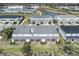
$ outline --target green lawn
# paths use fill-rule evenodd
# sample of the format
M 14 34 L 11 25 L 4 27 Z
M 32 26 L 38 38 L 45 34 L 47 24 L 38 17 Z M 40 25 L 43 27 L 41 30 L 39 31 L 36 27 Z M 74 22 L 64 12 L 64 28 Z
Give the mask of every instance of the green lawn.
M 0 45 L 0 48 L 4 49 L 3 52 L 4 54 L 13 55 L 22 55 L 22 51 L 21 48 L 22 48 L 24 43 L 17 43 L 14 45 L 10 45 L 9 43 L 11 42 L 6 41 L 4 42 L 3 43 L 1 47 Z M 56 44 L 43 44 L 35 43 L 31 43 L 32 48 L 33 52 L 39 53 L 42 52 L 43 53 L 44 52 L 53 53 L 53 50 L 58 50 L 58 48 Z M 4 43 L 5 43 L 5 44 L 4 45 Z
M 7 47 L 9 48 L 4 48 L 3 53 L 11 55 L 13 54 L 14 55 L 21 55 L 22 53 L 21 52 L 21 48 L 19 47 L 12 47 L 14 48 Z
M 53 53 L 51 54 L 54 55 L 61 56 L 65 54 L 64 49 L 59 46 L 58 44 L 52 43 L 41 44 L 37 43 L 31 43 L 31 45 L 33 53 L 37 53 L 42 55 L 42 54 L 46 53 L 47 54 Z M 22 50 L 21 50 L 24 44 L 25 43 L 17 43 L 14 45 L 10 45 L 10 42 L 8 41 L 0 41 L 0 48 L 4 49 L 3 50 L 2 53 L 9 55 L 23 55 L 22 52 Z M 79 42 L 75 42 L 70 44 L 64 44 L 67 46 L 71 45 L 73 47 L 74 47 L 72 51 L 73 52 L 74 51 L 76 53 L 75 51 L 77 51 L 79 48 Z M 75 49 L 77 49 L 77 50 L 73 50 Z M 2 45 L 1 46 L 1 44 L 2 44 Z M 70 47 L 70 48 L 71 48 L 72 47 Z

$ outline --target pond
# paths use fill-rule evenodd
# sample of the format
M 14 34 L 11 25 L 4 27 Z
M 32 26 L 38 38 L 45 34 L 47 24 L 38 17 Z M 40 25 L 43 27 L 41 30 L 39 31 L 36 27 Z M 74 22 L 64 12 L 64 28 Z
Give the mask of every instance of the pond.
M 49 15 L 53 17 L 53 16 L 58 15 L 62 15 L 60 13 L 48 11 L 43 11 L 42 14 L 45 15 Z

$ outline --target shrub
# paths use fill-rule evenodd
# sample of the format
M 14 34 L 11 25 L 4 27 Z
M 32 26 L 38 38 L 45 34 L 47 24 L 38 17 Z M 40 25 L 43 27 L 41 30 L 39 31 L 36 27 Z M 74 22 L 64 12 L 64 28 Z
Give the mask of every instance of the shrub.
M 24 44 L 23 49 L 22 47 L 22 52 L 23 54 L 28 56 L 32 55 L 32 48 L 30 44 L 28 43 L 29 44 Z
M 51 24 L 51 21 L 49 21 L 49 24 Z
M 13 24 L 17 24 L 16 20 L 15 22 L 14 20 Z
M 41 42 L 41 44 L 46 44 L 46 42 Z
M 11 37 L 12 31 L 13 33 L 13 28 L 6 28 L 5 30 L 4 28 L 3 34 L 5 35 L 3 35 L 6 39 L 10 39 Z
M 35 24 L 34 20 L 32 24 Z
M 43 22 L 42 20 L 40 24 L 43 24 Z
M 58 22 L 58 21 L 54 19 L 53 22 L 55 24 L 59 23 Z
M 0 55 L 2 53 L 4 49 L 0 48 Z
M 14 42 L 10 42 L 10 45 L 14 45 L 16 43 Z
M 79 57 L 79 47 L 77 47 L 73 44 L 69 44 L 69 45 L 64 46 L 64 50 L 66 54 L 71 56 L 74 55 L 72 56 L 77 56 L 78 55 Z

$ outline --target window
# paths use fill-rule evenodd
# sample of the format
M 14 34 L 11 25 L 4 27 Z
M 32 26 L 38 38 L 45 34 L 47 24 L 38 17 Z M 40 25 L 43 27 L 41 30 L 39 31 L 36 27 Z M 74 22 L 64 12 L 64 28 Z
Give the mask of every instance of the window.
M 36 42 L 40 42 L 40 39 L 37 39 Z
M 45 39 L 48 41 L 50 41 L 50 39 Z
M 10 22 L 5 22 L 5 24 L 8 24 Z
M 74 41 L 74 39 L 71 40 Z
M 30 38 L 31 42 L 35 41 L 32 39 L 31 39 Z
M 37 23 L 36 25 L 38 26 L 41 25 Z
M 52 39 L 52 41 L 55 41 L 55 39 Z

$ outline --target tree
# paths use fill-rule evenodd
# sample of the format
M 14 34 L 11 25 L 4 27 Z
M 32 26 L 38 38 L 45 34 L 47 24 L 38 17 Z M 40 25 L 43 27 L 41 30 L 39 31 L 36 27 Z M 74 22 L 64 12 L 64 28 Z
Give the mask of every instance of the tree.
M 2 54 L 2 51 L 5 49 L 0 48 L 0 54 Z
M 15 22 L 14 20 L 13 24 L 17 24 L 16 20 Z
M 42 20 L 40 24 L 43 24 L 43 22 Z
M 27 43 L 26 45 L 25 43 L 22 49 L 22 53 L 25 55 L 30 56 L 32 53 L 32 48 L 30 44 L 31 43 Z
M 58 21 L 54 19 L 53 22 L 55 24 L 59 23 L 58 22 Z
M 51 3 L 50 5 L 51 9 L 53 6 Z
M 51 21 L 49 21 L 49 24 L 51 24 Z
M 71 45 L 66 45 L 65 47 L 64 45 L 64 50 L 67 55 L 74 55 L 74 47 Z
M 29 25 L 30 22 L 30 19 L 27 20 Z
M 64 47 L 64 51 L 67 55 L 72 56 L 79 56 L 79 46 L 74 44 L 69 44 L 65 46 Z
M 13 28 L 6 28 L 5 30 L 4 28 L 3 35 L 6 39 L 12 38 L 11 37 L 11 35 L 13 31 Z
M 32 24 L 35 24 L 34 20 Z

